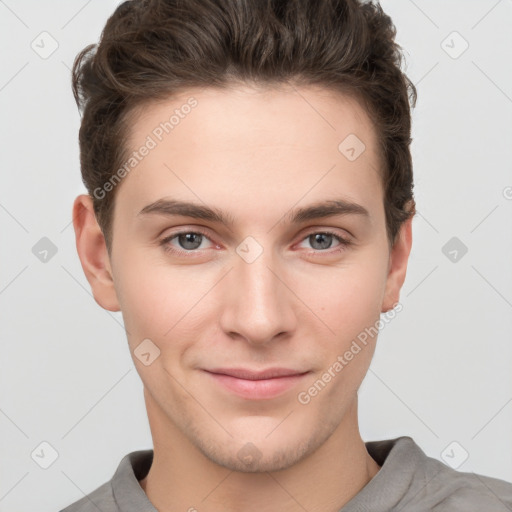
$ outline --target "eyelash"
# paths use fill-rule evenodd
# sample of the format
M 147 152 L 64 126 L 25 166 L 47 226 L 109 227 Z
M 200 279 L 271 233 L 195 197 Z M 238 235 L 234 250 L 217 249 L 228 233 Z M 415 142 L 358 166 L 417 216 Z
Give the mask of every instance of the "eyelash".
M 165 252 L 174 254 L 179 256 L 192 257 L 194 253 L 200 253 L 197 249 L 188 251 L 172 247 L 169 242 L 180 235 L 189 234 L 198 234 L 202 235 L 211 241 L 207 233 L 197 227 L 196 229 L 177 232 L 161 240 L 160 244 L 163 248 Z M 350 246 L 352 242 L 336 233 L 328 230 L 323 230 L 319 231 L 313 231 L 301 239 L 301 243 L 310 236 L 316 234 L 325 234 L 333 236 L 340 244 L 338 247 L 331 251 L 327 250 L 316 250 L 308 251 L 308 254 L 315 256 L 326 254 L 332 255 L 343 251 Z

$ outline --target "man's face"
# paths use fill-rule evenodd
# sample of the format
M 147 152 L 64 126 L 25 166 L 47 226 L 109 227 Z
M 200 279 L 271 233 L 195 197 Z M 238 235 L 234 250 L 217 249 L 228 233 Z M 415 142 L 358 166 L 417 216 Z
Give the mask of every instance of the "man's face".
M 131 126 L 130 149 L 137 150 L 151 138 L 156 144 L 118 186 L 114 216 L 111 264 L 117 299 L 123 315 L 134 362 L 142 380 L 152 427 L 178 432 L 211 461 L 238 471 L 265 471 L 286 468 L 317 449 L 346 420 L 373 355 L 375 338 L 371 338 L 338 372 L 332 369 L 362 331 L 375 325 L 384 307 L 390 255 L 386 235 L 384 208 L 376 135 L 370 121 L 357 102 L 315 87 L 259 91 L 241 87 L 231 90 L 194 90 L 173 99 L 148 106 Z M 366 208 L 368 215 L 355 213 L 290 222 L 298 209 L 341 199 Z M 257 383 L 209 374 L 214 369 L 247 369 L 255 371 L 279 367 L 305 374 L 299 377 Z M 172 199 L 222 211 L 230 224 L 169 213 L 147 206 Z M 189 112 L 167 133 L 156 128 L 177 110 Z M 331 379 L 315 391 L 307 392 L 331 368 Z M 198 103 L 194 108 L 180 110 L 192 95 Z M 137 357 L 134 352 L 145 339 L 144 352 L 152 355 Z M 351 242 L 346 247 L 335 236 Z M 153 360 L 146 366 L 141 360 Z

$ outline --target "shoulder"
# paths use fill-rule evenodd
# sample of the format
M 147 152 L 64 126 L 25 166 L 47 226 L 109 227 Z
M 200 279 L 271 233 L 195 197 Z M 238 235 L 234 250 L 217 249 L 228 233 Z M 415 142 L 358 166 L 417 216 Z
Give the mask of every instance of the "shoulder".
M 512 483 L 495 478 L 471 472 L 465 472 L 454 470 L 436 459 L 427 457 L 425 476 L 425 489 L 424 493 L 429 495 L 433 511 L 438 512 L 453 510 L 463 510 L 467 512 L 475 511 L 498 512 L 503 512 L 507 510 L 512 510 Z
M 102 512 L 118 512 L 118 508 L 114 498 L 111 483 L 110 481 L 101 485 L 97 488 L 77 501 L 74 502 L 58 512 L 98 512 L 99 509 Z
M 103 484 L 59 512 L 119 512 L 127 510 L 144 510 L 148 512 L 156 512 L 140 485 L 139 480 L 147 475 L 153 459 L 153 449 L 146 449 L 131 452 L 125 455 L 121 460 L 111 480 Z
M 471 472 L 458 471 L 432 457 L 427 456 L 411 438 L 405 437 L 402 442 L 407 445 L 404 454 L 408 453 L 415 462 L 413 470 L 414 476 L 411 483 L 415 491 L 407 493 L 407 499 L 403 502 L 404 510 L 428 510 L 434 512 L 444 512 L 462 510 L 466 512 L 504 512 L 512 510 L 512 483 L 499 479 Z

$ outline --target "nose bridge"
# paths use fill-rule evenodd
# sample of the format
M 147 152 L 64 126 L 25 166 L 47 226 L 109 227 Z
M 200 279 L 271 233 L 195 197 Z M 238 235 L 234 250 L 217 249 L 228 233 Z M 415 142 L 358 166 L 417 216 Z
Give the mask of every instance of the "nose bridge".
M 252 343 L 267 343 L 280 333 L 289 331 L 293 326 L 293 313 L 290 301 L 290 292 L 281 280 L 285 279 L 280 275 L 278 259 L 274 257 L 273 251 L 265 247 L 255 239 L 248 236 L 236 249 L 233 269 L 230 273 L 230 280 L 229 285 L 232 291 L 228 303 L 224 304 L 223 319 L 223 327 L 226 332 L 236 332 Z

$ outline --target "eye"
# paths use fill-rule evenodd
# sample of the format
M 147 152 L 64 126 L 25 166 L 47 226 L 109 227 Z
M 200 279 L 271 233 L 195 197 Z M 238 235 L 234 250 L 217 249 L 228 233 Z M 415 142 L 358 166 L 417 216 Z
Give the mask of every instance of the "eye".
M 314 250 L 313 253 L 326 252 L 326 250 L 331 248 L 333 238 L 338 241 L 339 245 L 332 251 L 330 251 L 330 254 L 339 252 L 343 250 L 351 244 L 349 240 L 344 238 L 338 234 L 333 232 L 327 231 L 321 231 L 317 232 L 311 233 L 302 240 L 304 241 L 308 240 Z
M 167 252 L 175 253 L 179 255 L 188 255 L 194 252 L 200 252 L 196 249 L 205 248 L 201 246 L 204 239 L 209 240 L 207 234 L 199 230 L 195 231 L 182 231 L 171 235 L 161 240 L 160 244 L 164 249 Z M 171 244 L 171 243 L 175 238 L 178 246 Z
M 205 240 L 211 241 L 207 234 L 198 229 L 194 231 L 183 231 L 175 233 L 164 238 L 159 243 L 166 252 L 173 253 L 179 256 L 192 256 L 201 252 L 199 249 L 207 249 L 208 247 L 201 247 Z M 331 254 L 340 252 L 346 249 L 352 243 L 348 240 L 336 233 L 328 231 L 319 231 L 310 234 L 301 240 L 303 242 L 308 240 L 313 248 L 309 253 L 316 255 L 320 255 L 323 253 Z M 332 251 L 326 251 L 331 248 L 333 239 L 337 240 L 338 244 Z M 177 244 L 171 244 L 174 240 Z

